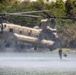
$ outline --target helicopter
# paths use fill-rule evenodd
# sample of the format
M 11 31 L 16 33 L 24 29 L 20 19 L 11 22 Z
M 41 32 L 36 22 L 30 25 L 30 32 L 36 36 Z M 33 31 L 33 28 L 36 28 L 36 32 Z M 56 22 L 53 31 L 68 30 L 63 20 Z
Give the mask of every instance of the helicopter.
M 23 16 L 36 17 L 40 17 L 42 16 L 29 15 L 29 13 L 43 12 L 46 16 L 47 15 L 47 19 L 45 19 L 41 20 L 40 24 L 39 25 L 34 27 L 34 28 L 24 26 L 16 25 L 18 24 L 8 23 L 4 23 L 1 21 L 0 26 L 1 27 L 0 30 L 0 39 L 5 40 L 7 43 L 8 41 L 11 42 L 9 41 L 18 42 L 19 41 L 24 43 L 31 44 L 33 46 L 34 50 L 37 50 L 38 47 L 47 48 L 51 50 L 49 51 L 55 50 L 53 49 L 59 48 L 59 37 L 57 33 L 56 23 L 55 18 L 56 18 L 58 17 L 53 17 L 47 14 L 48 13 L 45 12 L 49 10 L 41 10 L 37 11 L 25 12 L 9 13 L 1 14 L 0 15 L 1 20 L 2 20 L 5 15 Z M 64 17 L 60 17 L 63 19 L 69 19 L 65 17 Z

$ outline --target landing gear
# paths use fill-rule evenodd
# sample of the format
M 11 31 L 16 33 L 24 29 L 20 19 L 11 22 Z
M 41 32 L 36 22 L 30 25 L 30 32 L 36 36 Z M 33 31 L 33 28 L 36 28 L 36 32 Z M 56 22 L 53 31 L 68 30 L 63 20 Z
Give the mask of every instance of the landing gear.
M 9 48 L 10 47 L 10 43 L 7 42 L 5 45 L 6 48 Z
M 25 45 L 21 44 L 20 47 L 22 49 L 26 48 L 25 47 Z
M 50 51 L 53 51 L 54 50 L 53 47 L 50 47 Z
M 34 50 L 37 50 L 37 46 L 34 46 Z

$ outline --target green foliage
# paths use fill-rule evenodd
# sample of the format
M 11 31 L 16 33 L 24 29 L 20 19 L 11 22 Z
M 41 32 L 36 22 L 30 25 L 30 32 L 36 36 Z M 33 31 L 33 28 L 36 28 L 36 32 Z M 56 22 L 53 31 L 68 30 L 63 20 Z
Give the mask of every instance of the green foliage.
M 0 3 L 4 4 L 7 0 L 0 0 Z
M 75 33 L 76 29 L 76 22 L 75 22 L 72 20 L 57 20 L 57 25 L 58 31 L 60 38 L 61 44 L 62 42 L 62 47 L 64 47 L 75 48 L 76 46 L 76 40 L 75 42 L 76 38 L 76 31 Z
M 37 0 L 36 2 L 32 2 L 31 5 L 31 7 L 35 10 L 41 10 L 45 8 L 45 4 L 44 4 L 43 0 Z
M 75 8 L 70 12 L 72 13 L 72 17 L 75 17 L 76 18 L 76 8 Z M 74 20 L 76 21 L 76 19 Z
M 65 9 L 64 8 L 64 2 L 61 0 L 56 0 L 55 4 L 55 8 Z
M 5 8 L 3 4 L 0 3 L 0 12 L 4 12 Z
M 73 9 L 73 0 L 67 0 L 65 4 L 65 10 L 67 15 L 70 16 L 71 16 L 71 12 Z
M 70 22 L 68 26 L 67 24 L 63 26 L 60 30 L 60 35 L 62 42 L 63 43 L 65 44 L 62 44 L 67 46 L 65 47 L 74 48 L 76 45 L 76 40 L 75 42 L 76 38 L 76 24 L 75 26 L 72 22 L 70 25 Z

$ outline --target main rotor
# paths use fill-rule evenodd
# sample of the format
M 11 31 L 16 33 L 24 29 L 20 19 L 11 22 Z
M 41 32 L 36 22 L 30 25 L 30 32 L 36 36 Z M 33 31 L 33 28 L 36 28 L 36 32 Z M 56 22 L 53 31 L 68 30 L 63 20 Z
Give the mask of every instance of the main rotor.
M 45 14 L 47 19 L 53 18 L 54 19 L 58 18 L 59 19 L 68 19 L 75 20 L 76 22 L 76 17 L 66 17 L 60 16 L 62 17 L 52 16 L 46 12 L 50 12 L 50 10 L 41 10 L 37 11 L 33 11 L 23 12 L 9 13 L 0 13 L 0 18 L 2 22 L 4 20 L 6 16 L 18 16 L 31 17 L 39 18 L 43 16 L 33 15 L 31 14 L 37 13 L 41 13 Z

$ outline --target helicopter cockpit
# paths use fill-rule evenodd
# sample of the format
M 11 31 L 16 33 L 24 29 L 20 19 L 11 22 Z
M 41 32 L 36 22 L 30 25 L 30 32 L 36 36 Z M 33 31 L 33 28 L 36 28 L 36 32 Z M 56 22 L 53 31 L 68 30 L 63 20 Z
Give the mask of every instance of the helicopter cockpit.
M 52 18 L 49 19 L 45 19 L 41 20 L 40 25 L 39 23 L 39 28 L 43 29 L 47 29 L 49 27 L 52 29 L 56 29 L 56 24 L 55 19 L 50 19 Z

